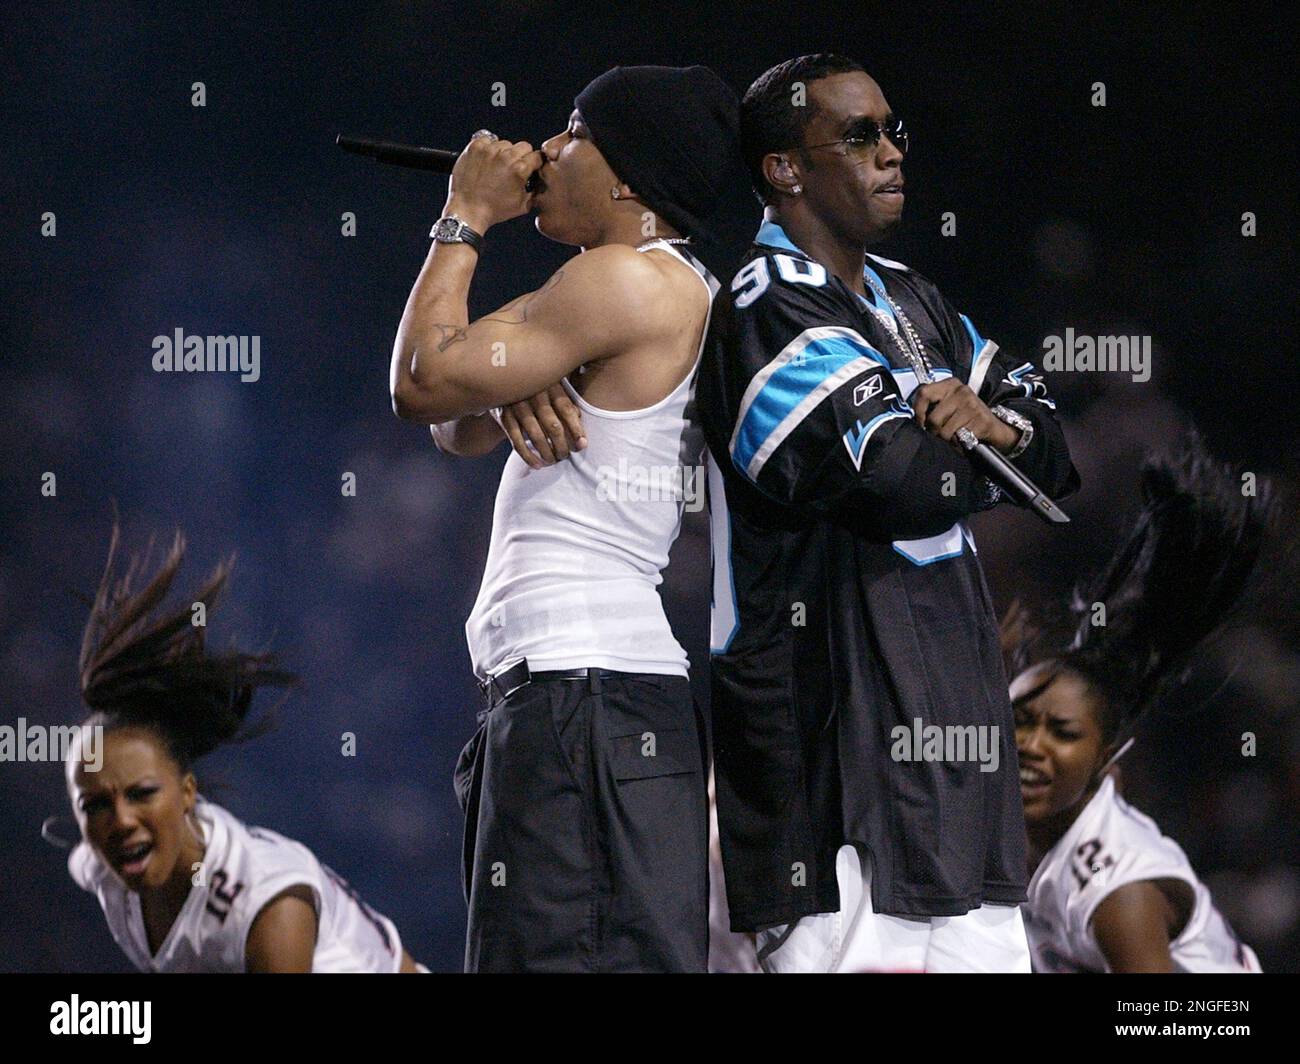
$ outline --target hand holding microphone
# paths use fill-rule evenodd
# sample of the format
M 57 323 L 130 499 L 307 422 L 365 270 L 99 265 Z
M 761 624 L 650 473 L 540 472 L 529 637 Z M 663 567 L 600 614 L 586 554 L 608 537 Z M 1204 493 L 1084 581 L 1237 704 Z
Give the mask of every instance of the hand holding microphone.
M 910 398 L 918 421 L 923 427 L 948 441 L 960 444 L 997 484 L 1049 523 L 1068 523 L 1069 518 L 1055 503 L 1005 457 L 1020 442 L 1021 432 L 999 419 L 969 386 L 955 378 L 921 384 Z
M 537 172 L 546 159 L 526 142 L 503 141 L 487 130 L 479 130 L 461 153 L 379 140 L 338 135 L 335 141 L 343 150 L 393 165 L 452 175 L 447 212 L 455 213 L 481 233 L 490 225 L 526 213 L 532 206 L 532 197 L 537 185 Z M 454 194 L 457 200 L 455 207 L 449 202 Z M 462 211 L 473 213 L 474 220 Z
M 1006 452 L 1014 448 L 1020 437 L 1019 432 L 995 416 L 969 386 L 953 377 L 919 386 L 911 398 L 911 403 L 918 421 L 923 427 L 949 442 L 956 442 L 961 428 L 968 428 L 978 441 L 987 443 L 999 451 Z
M 532 177 L 544 162 L 543 154 L 526 141 L 514 142 L 505 141 L 486 130 L 480 130 L 473 136 L 452 167 L 445 214 L 454 214 L 480 233 L 484 233 L 490 226 L 527 213 L 532 207 L 533 192 L 529 188 Z

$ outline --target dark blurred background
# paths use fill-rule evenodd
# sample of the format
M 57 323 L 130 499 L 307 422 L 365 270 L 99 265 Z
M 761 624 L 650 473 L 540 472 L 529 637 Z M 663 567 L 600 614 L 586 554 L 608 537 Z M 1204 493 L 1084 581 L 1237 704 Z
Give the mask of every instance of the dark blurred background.
M 563 128 L 577 90 L 614 63 L 709 64 L 741 90 L 773 62 L 812 51 L 839 50 L 863 61 L 912 130 L 905 231 L 878 252 L 917 267 L 1002 347 L 1041 361 L 1043 336 L 1065 332 L 1152 336 L 1153 377 L 1061 372 L 1050 379 L 1084 484 L 1067 529 L 1049 530 L 1022 512 L 997 512 L 974 523 L 998 609 L 1017 596 L 1050 605 L 1107 557 L 1134 511 L 1140 458 L 1195 423 L 1218 454 L 1289 487 L 1297 480 L 1294 63 L 1281 7 L 1024 5 L 992 12 L 911 5 L 697 5 L 431 4 L 410 1 L 345 5 L 42 4 L 4 10 L 0 420 L 4 509 L 0 585 L 1 723 L 79 721 L 75 661 L 87 595 L 99 579 L 116 499 L 129 547 L 181 526 L 191 539 L 185 592 L 228 550 L 238 554 L 231 597 L 212 625 L 213 640 L 272 646 L 306 678 L 270 736 L 212 758 L 201 786 L 239 816 L 302 840 L 396 922 L 411 952 L 437 971 L 460 968 L 464 917 L 459 875 L 461 823 L 449 776 L 478 708 L 461 627 L 478 589 L 503 451 L 471 462 L 438 455 L 425 431 L 393 417 L 386 389 L 390 343 L 444 197 L 446 179 L 376 166 L 334 148 L 340 131 L 456 148 L 479 126 L 536 143 Z M 1123 766 L 1127 795 L 1179 841 L 1265 969 L 1300 970 L 1300 669 L 1292 598 L 1256 615 L 1203 654 L 1184 697 L 1155 719 Z M 126 971 L 94 899 L 78 890 L 38 830 L 47 814 L 69 812 L 59 765 L 1 764 L 0 970 Z M 688 645 L 701 698 L 707 698 L 708 529 L 702 515 L 687 519 L 663 588 L 674 628 Z M 477 314 L 537 285 L 570 254 L 519 219 L 493 230 L 472 299 Z M 261 379 L 152 371 L 153 336 L 185 333 L 261 336 Z M 1241 757 L 1241 732 L 1257 733 L 1258 756 Z M 344 731 L 357 734 L 357 757 L 339 756 Z M 340 494 L 344 472 L 357 474 L 356 498 Z M 57 496 L 39 493 L 45 471 L 57 474 Z M 206 107 L 190 106 L 193 82 L 205 83 Z M 40 235 L 45 211 L 56 214 L 57 236 Z M 343 212 L 356 213 L 356 236 L 341 235 Z M 1256 215 L 1258 235 L 1241 235 L 1245 211 Z M 955 213 L 956 235 L 941 236 L 942 214 Z M 1093 83 L 1105 83 L 1106 107 L 1092 106 Z M 490 106 L 499 81 L 507 106 Z

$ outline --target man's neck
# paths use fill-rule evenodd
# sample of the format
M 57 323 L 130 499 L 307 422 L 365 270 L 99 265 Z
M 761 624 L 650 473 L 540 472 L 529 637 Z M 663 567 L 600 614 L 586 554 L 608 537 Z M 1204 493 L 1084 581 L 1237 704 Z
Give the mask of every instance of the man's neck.
M 862 245 L 847 241 L 840 235 L 830 230 L 819 218 L 804 210 L 781 212 L 771 206 L 765 210 L 764 218 L 780 226 L 793 243 L 806 254 L 826 267 L 855 293 L 866 295 L 864 277 L 865 249 Z
M 654 239 L 680 239 L 681 234 L 656 214 L 651 235 L 647 237 L 645 221 L 642 215 L 620 215 L 615 217 L 596 239 L 581 246 L 584 251 L 610 244 L 623 244 L 635 247 Z

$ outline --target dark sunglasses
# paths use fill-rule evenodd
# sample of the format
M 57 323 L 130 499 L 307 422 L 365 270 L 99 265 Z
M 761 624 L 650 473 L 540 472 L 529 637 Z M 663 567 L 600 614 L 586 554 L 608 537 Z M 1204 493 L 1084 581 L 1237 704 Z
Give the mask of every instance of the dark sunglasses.
M 849 136 L 828 142 L 803 146 L 808 150 L 841 144 L 845 145 L 844 155 L 862 158 L 871 153 L 877 148 L 882 134 L 887 137 L 901 153 L 906 154 L 909 148 L 909 135 L 901 118 L 894 115 L 888 115 L 883 123 L 870 122 Z

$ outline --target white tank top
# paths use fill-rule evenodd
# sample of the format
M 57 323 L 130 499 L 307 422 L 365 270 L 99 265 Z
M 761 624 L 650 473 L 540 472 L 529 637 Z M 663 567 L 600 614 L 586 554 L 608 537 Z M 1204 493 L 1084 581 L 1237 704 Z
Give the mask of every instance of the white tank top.
M 526 658 L 532 671 L 594 667 L 620 671 L 687 676 L 688 658 L 671 632 L 657 589 L 678 532 L 684 507 L 703 508 L 704 489 L 701 459 L 705 443 L 694 412 L 695 381 L 708 323 L 707 314 L 693 367 L 671 393 L 654 405 L 635 411 L 606 411 L 586 402 L 566 380 L 563 385 L 582 413 L 587 448 L 552 466 L 533 470 L 513 451 L 505 463 L 495 503 L 492 535 L 482 585 L 465 628 L 475 674 L 484 679 Z M 711 300 L 719 285 L 700 262 L 662 239 L 639 246 L 638 251 L 665 250 L 696 271 Z
M 1115 792 L 1112 778 L 1107 777 L 1067 832 L 1044 858 L 1030 881 L 1023 911 L 1035 972 L 1104 972 L 1110 970 L 1096 939 L 1091 920 L 1098 906 L 1110 893 L 1132 882 L 1172 878 L 1187 883 L 1194 895 L 1194 907 L 1185 927 L 1170 945 L 1171 958 L 1180 972 L 1260 972 L 1260 965 L 1253 951 L 1241 942 L 1218 910 L 1177 842 L 1163 835 L 1152 819 L 1129 805 Z
M 155 954 L 149 946 L 138 895 L 126 888 L 83 839 L 69 854 L 68 870 L 79 886 L 98 897 L 112 935 L 134 965 L 142 971 L 180 973 L 244 973 L 246 940 L 253 923 L 265 905 L 284 890 L 302 884 L 311 890 L 319 926 L 312 964 L 312 972 L 398 972 L 404 951 L 392 921 L 367 906 L 352 888 L 302 844 L 267 829 L 245 825 L 225 809 L 200 797 L 194 811 L 204 833 L 203 887 L 193 885 L 173 925 Z

